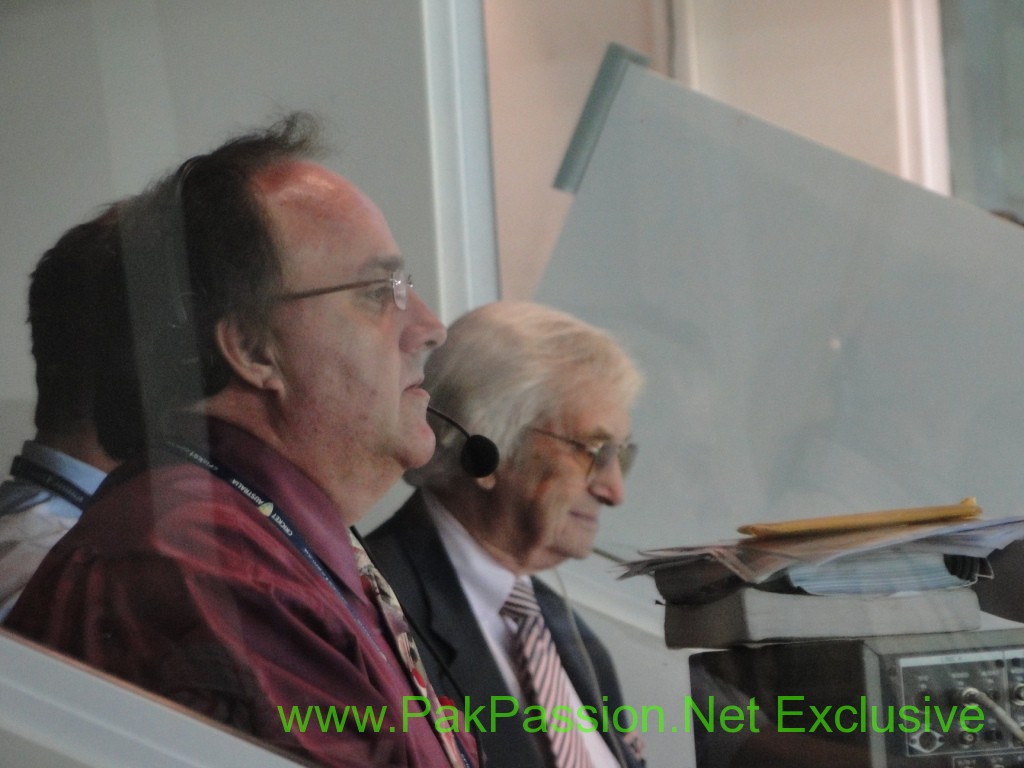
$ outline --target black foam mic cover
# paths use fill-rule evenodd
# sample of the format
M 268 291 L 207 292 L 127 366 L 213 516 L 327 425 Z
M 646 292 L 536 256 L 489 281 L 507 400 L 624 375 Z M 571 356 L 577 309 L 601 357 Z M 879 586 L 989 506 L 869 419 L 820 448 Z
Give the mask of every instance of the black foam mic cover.
M 460 457 L 460 463 L 462 467 L 470 476 L 479 478 L 488 476 L 493 473 L 499 464 L 500 458 L 499 450 L 493 441 L 481 435 L 470 435 L 466 429 L 452 418 L 432 407 L 427 405 L 427 410 L 452 425 L 463 434 L 466 438 Z
M 479 478 L 488 476 L 496 470 L 500 460 L 499 452 L 495 443 L 488 438 L 481 435 L 470 435 L 467 439 L 460 456 L 460 464 L 470 476 Z

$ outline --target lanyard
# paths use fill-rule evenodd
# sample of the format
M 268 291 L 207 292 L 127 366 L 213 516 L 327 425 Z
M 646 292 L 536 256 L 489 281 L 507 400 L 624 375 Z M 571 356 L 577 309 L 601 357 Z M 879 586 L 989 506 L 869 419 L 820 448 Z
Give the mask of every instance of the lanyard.
M 339 597 L 364 634 L 385 662 L 391 662 L 345 596 L 336 580 L 325 565 L 306 543 L 303 537 L 282 511 L 265 495 L 245 483 L 231 470 L 218 464 L 189 446 L 166 438 L 163 443 L 167 449 L 198 466 L 231 485 L 251 502 L 265 518 L 272 522 L 303 557 L 308 561 Z M 461 741 L 455 736 L 454 741 L 459 753 L 459 757 L 466 768 L 470 768 L 471 762 Z M 438 738 L 444 739 L 439 731 Z
M 60 496 L 78 508 L 83 509 L 92 496 L 74 483 L 62 476 L 22 456 L 15 456 L 9 473 L 14 477 L 32 482 Z
M 163 442 L 168 449 L 231 485 L 250 501 L 267 520 L 271 521 L 301 555 L 311 564 L 321 577 L 341 599 L 359 622 L 358 617 L 353 611 L 336 580 L 321 560 L 307 544 L 295 526 L 288 520 L 283 511 L 266 496 L 243 482 L 229 469 L 217 464 L 197 451 L 183 444 L 168 439 Z
M 217 464 L 208 457 L 188 446 L 166 438 L 163 443 L 167 449 L 207 471 L 232 486 L 253 504 L 266 519 L 273 523 L 298 552 L 307 560 L 338 597 L 375 650 L 386 663 L 390 663 L 389 658 L 345 595 L 337 581 L 323 562 L 308 545 L 298 530 L 290 521 L 279 507 L 265 495 L 245 483 L 230 469 Z

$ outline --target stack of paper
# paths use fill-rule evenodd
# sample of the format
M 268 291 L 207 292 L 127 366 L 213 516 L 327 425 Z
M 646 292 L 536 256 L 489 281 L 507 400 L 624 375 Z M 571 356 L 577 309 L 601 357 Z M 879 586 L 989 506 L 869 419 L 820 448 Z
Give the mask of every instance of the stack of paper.
M 974 592 L 968 588 L 978 577 L 991 575 L 985 559 L 991 552 L 1024 537 L 1024 518 L 981 520 L 973 498 L 956 505 L 899 510 L 745 526 L 739 530 L 755 535 L 735 540 L 646 552 L 642 559 L 626 564 L 625 576 L 651 574 L 666 603 L 666 639 L 670 646 L 713 646 L 778 638 L 861 636 L 976 629 L 981 615 Z
M 946 555 L 935 552 L 916 551 L 901 546 L 840 557 L 822 564 L 798 564 L 789 566 L 783 574 L 786 580 L 793 588 L 812 595 L 885 595 L 969 586 L 975 582 L 985 562 L 980 558 Z

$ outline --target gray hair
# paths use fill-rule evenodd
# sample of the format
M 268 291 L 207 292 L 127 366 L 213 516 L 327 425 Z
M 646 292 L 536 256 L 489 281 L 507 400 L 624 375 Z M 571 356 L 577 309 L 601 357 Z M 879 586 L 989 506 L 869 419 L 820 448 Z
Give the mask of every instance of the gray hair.
M 433 352 L 426 365 L 424 388 L 431 393 L 431 405 L 456 419 L 472 433 L 484 435 L 496 443 L 504 463 L 516 461 L 524 430 L 531 425 L 561 417 L 583 390 L 597 386 L 626 409 L 631 408 L 643 385 L 643 377 L 631 359 L 610 334 L 561 311 L 530 302 L 497 301 L 467 312 L 450 326 L 445 344 Z M 409 484 L 441 490 L 466 476 L 458 461 L 465 437 L 449 424 L 434 418 L 430 419 L 437 436 L 437 450 L 428 465 L 405 473 Z

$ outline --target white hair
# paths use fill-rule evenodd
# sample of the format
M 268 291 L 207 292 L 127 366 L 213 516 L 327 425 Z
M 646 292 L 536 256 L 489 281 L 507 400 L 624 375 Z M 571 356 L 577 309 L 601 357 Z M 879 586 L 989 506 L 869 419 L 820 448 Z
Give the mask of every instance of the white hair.
M 531 302 L 498 301 L 469 311 L 450 326 L 446 343 L 432 353 L 426 365 L 424 387 L 431 395 L 431 405 L 457 420 L 472 434 L 482 434 L 496 443 L 504 463 L 515 461 L 523 433 L 531 425 L 560 418 L 577 401 L 580 393 L 600 388 L 601 393 L 629 410 L 643 386 L 643 377 L 632 360 L 610 334 L 561 311 Z M 466 476 L 458 461 L 465 437 L 452 426 L 432 417 L 438 445 L 433 458 L 424 467 L 406 472 L 406 480 L 416 486 L 441 489 Z

